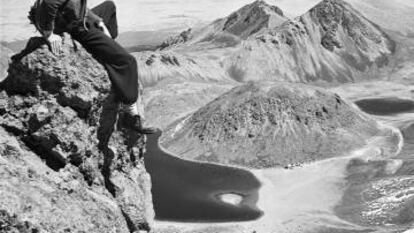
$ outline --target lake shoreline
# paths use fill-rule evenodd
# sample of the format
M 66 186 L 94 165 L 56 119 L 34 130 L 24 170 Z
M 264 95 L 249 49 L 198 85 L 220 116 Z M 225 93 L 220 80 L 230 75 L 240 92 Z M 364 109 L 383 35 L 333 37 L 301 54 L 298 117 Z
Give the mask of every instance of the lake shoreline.
M 165 151 L 158 143 L 158 139 L 161 135 L 161 131 L 156 134 L 148 136 L 147 145 L 147 151 L 144 156 L 146 167 L 152 178 L 153 184 L 153 200 L 157 219 L 162 220 L 182 222 L 229 222 L 234 221 L 238 222 L 247 221 L 262 217 L 262 212 L 256 205 L 258 198 L 258 194 L 261 184 L 254 174 L 247 170 L 226 166 L 184 160 Z M 242 198 L 239 203 L 233 203 L 224 201 L 219 197 L 228 194 L 235 194 Z

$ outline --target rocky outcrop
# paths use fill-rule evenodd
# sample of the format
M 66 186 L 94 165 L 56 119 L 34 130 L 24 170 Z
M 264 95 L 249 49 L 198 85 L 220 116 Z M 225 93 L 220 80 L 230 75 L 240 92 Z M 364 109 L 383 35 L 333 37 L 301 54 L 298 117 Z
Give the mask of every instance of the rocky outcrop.
M 377 124 L 355 108 L 349 105 L 337 95 L 315 88 L 304 85 L 281 83 L 274 84 L 268 83 L 250 83 L 243 86 L 237 87 L 208 104 L 188 117 L 174 124 L 166 130 L 162 138 L 162 146 L 181 157 L 190 159 L 259 168 L 281 166 L 286 167 L 303 163 L 342 155 L 364 145 L 367 139 L 379 132 Z
M 169 37 L 159 45 L 159 49 L 163 49 L 174 45 L 177 45 L 185 43 L 193 38 L 192 32 L 192 28 L 190 28 L 186 30 L 181 32 L 179 35 L 171 36 Z
M 0 221 L 23 221 L 43 232 L 62 232 L 66 231 L 81 232 L 131 232 L 141 229 L 148 229 L 154 216 L 150 190 L 150 178 L 144 167 L 141 157 L 145 149 L 145 137 L 124 127 L 124 120 L 122 112 L 117 120 L 119 105 L 109 93 L 110 87 L 109 79 L 103 67 L 99 64 L 79 45 L 77 52 L 67 39 L 61 54 L 53 55 L 42 42 L 42 38 L 32 38 L 27 45 L 34 51 L 24 57 L 14 56 L 7 77 L 1 84 L 0 125 L 1 133 L 0 148 L 1 172 L 0 210 L 5 213 Z
M 2 232 L 63 232 L 67 231 L 76 232 L 109 232 L 113 231 L 122 232 L 128 232 L 127 224 L 116 201 L 99 183 L 99 177 L 90 187 L 85 181 L 84 176 L 79 169 L 74 166 L 66 166 L 57 172 L 52 169 L 39 157 L 12 135 L 0 128 L 0 175 L 1 179 L 0 186 L 0 228 Z

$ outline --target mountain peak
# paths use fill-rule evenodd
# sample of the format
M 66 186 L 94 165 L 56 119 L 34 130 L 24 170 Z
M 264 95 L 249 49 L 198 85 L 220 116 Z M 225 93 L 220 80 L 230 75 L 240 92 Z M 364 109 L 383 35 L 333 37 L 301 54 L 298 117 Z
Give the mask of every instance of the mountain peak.
M 253 35 L 270 28 L 274 28 L 289 20 L 284 15 L 282 10 L 276 6 L 270 5 L 265 0 L 257 0 L 240 8 L 232 13 L 228 16 L 217 20 L 205 27 L 198 29 L 185 31 L 180 34 L 169 38 L 165 41 L 159 47 L 163 49 L 170 47 L 174 45 L 187 44 L 202 42 L 211 42 L 221 44 L 225 44 L 224 46 L 232 45 Z M 230 43 L 226 43 L 229 41 L 230 39 Z
M 275 13 L 281 16 L 284 16 L 283 11 L 279 8 L 276 6 L 268 4 L 266 1 L 262 0 L 256 0 L 256 1 L 246 6 L 249 7 L 251 8 L 249 9 L 259 8 L 263 10 L 268 11 L 268 13 Z
M 345 45 L 340 40 L 338 34 L 342 31 L 353 40 L 357 47 L 363 51 L 367 51 L 370 50 L 370 45 L 376 44 L 387 43 L 390 50 L 393 50 L 392 43 L 388 43 L 389 39 L 381 29 L 367 19 L 349 4 L 342 0 L 323 0 L 302 17 L 302 19 L 310 16 L 310 18 L 315 24 L 321 26 L 322 38 L 321 44 L 327 49 L 331 51 L 343 48 Z
M 328 18 L 332 17 L 335 19 L 339 19 L 345 11 L 346 12 L 351 12 L 356 14 L 360 14 L 347 3 L 342 0 L 323 0 L 310 10 L 310 12 L 319 18 Z
M 259 31 L 264 28 L 274 27 L 279 25 L 288 19 L 284 15 L 282 10 L 276 6 L 270 5 L 263 0 L 259 0 L 247 5 L 232 13 L 231 15 L 224 19 L 225 21 L 221 31 L 226 31 L 232 34 L 245 38 Z

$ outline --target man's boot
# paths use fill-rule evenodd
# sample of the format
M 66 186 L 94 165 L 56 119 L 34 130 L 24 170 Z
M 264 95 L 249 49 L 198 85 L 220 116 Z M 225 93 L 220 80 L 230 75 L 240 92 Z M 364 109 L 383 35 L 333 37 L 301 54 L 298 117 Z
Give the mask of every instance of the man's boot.
M 138 105 L 136 101 L 135 103 L 134 103 L 130 105 L 124 105 L 124 111 L 126 114 L 127 120 L 126 118 L 127 123 L 127 127 L 138 132 L 138 133 L 145 134 L 154 134 L 157 132 L 157 128 L 151 127 L 144 127 L 143 124 L 144 120 L 142 116 L 143 116 L 143 113 L 139 114 Z

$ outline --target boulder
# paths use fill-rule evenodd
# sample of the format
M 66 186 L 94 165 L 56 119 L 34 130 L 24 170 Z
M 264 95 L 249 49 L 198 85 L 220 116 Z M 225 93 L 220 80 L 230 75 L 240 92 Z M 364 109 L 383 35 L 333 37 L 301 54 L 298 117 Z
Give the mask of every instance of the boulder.
M 0 194 L 5 201 L 0 201 L 0 209 L 6 218 L 30 223 L 40 231 L 59 232 L 67 231 L 80 232 L 123 232 L 150 229 L 154 215 L 150 191 L 151 187 L 150 178 L 144 167 L 142 156 L 145 150 L 145 137 L 124 127 L 122 112 L 117 120 L 119 105 L 110 94 L 110 82 L 104 68 L 98 63 L 79 45 L 65 39 L 62 53 L 56 54 L 51 53 L 42 38 L 36 37 L 29 40 L 27 48 L 13 58 L 7 78 L 0 84 L 0 126 L 4 129 L 0 135 L 9 139 L 21 149 L 13 150 L 14 156 L 10 156 L 8 143 L 3 143 L 4 149 L 0 158 L 7 165 L 2 167 L 2 186 Z M 36 161 L 37 166 L 31 166 L 28 161 Z M 32 178 L 26 173 L 35 174 Z

